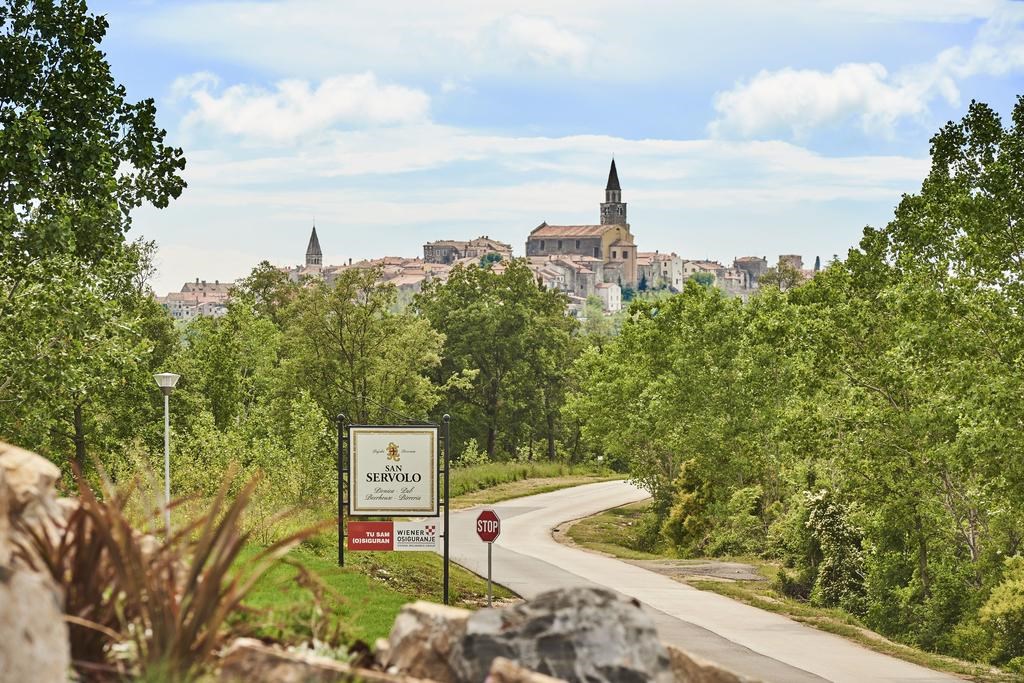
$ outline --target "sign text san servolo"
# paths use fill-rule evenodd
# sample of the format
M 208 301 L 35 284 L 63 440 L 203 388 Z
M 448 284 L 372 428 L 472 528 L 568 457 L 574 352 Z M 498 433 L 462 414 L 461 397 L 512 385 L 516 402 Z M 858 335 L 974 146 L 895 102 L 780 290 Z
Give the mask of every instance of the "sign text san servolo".
M 349 485 L 349 514 L 353 516 L 410 516 L 421 517 L 438 515 L 438 428 L 434 426 L 417 426 L 349 426 L 349 434 L 351 453 Z

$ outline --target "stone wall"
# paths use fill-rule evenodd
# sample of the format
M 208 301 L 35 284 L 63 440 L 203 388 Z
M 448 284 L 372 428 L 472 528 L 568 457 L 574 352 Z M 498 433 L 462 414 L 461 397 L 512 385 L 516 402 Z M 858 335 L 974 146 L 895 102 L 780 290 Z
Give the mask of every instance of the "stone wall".
M 50 575 L 33 571 L 28 560 L 31 552 L 28 533 L 53 533 L 51 520 L 62 515 L 54 487 L 61 474 L 56 466 L 40 456 L 0 441 L 0 607 L 0 673 L 5 681 L 61 682 L 68 680 L 70 653 L 67 628 L 63 618 L 63 594 Z

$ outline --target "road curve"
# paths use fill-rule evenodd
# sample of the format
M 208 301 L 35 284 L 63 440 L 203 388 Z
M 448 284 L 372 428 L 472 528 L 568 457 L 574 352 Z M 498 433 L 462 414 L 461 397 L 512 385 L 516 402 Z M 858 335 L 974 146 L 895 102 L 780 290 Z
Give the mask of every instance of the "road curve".
M 949 682 L 962 680 L 865 649 L 855 643 L 713 593 L 701 591 L 663 575 L 612 558 L 562 545 L 554 540 L 551 532 L 558 524 L 646 498 L 647 493 L 622 481 L 585 485 L 489 505 L 501 518 L 501 534 L 493 549 L 493 580 L 528 598 L 550 589 L 584 585 L 605 587 L 638 599 L 656 622 L 662 640 L 726 666 L 739 673 L 772 682 L 787 683 L 834 681 L 838 683 L 871 681 L 912 682 Z M 486 575 L 486 546 L 475 535 L 475 520 L 480 508 L 472 508 L 451 513 L 451 560 L 481 575 Z

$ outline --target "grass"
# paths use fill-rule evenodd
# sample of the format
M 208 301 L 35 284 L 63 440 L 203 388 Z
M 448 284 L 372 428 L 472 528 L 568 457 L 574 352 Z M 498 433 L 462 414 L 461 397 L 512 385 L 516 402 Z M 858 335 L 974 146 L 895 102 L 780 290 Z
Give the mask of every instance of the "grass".
M 254 609 L 244 620 L 257 636 L 283 642 L 297 642 L 309 639 L 349 642 L 360 640 L 371 643 L 377 638 L 386 636 L 396 613 L 410 599 L 407 595 L 380 585 L 371 577 L 360 572 L 338 567 L 335 561 L 321 557 L 301 548 L 290 555 L 288 563 L 282 562 L 270 569 L 254 587 L 245 602 L 246 607 Z M 320 590 L 301 579 L 297 564 L 315 573 L 328 589 L 319 599 L 313 592 Z M 255 549 L 248 549 L 247 555 L 255 554 Z
M 420 599 L 442 603 L 442 558 L 431 552 L 374 552 L 346 553 L 346 567 L 337 566 L 337 534 L 324 534 L 305 544 L 288 556 L 288 560 L 275 566 L 257 583 L 245 604 L 254 610 L 245 620 L 257 636 L 284 642 L 299 642 L 315 638 L 327 642 L 349 643 L 359 640 L 372 644 L 376 639 L 387 636 L 396 615 L 402 605 Z M 450 570 L 450 599 L 455 607 L 478 608 L 486 602 L 486 580 L 452 563 Z M 493 591 L 495 599 L 510 599 L 514 594 L 495 584 Z M 256 549 L 247 549 L 247 554 L 255 554 Z
M 639 502 L 608 510 L 593 516 L 580 520 L 567 528 L 566 534 L 572 541 L 583 547 L 624 559 L 638 560 L 659 559 L 665 556 L 636 549 L 637 530 L 644 514 L 648 511 L 650 501 Z
M 506 489 L 514 492 L 504 498 L 482 500 L 478 502 L 495 502 L 513 497 L 541 492 L 540 488 L 548 491 L 575 485 L 572 481 L 587 483 L 622 477 L 607 469 L 580 465 L 574 466 L 553 462 L 503 463 L 498 462 L 461 468 L 452 468 L 451 473 L 450 492 L 453 499 L 453 508 L 463 504 L 471 494 L 489 490 L 494 494 L 496 488 L 532 480 L 533 484 L 524 484 L 520 488 Z M 563 486 L 559 485 L 562 481 L 570 482 Z
M 244 604 L 250 612 L 236 623 L 236 627 L 258 637 L 288 643 L 316 640 L 337 644 L 360 640 L 372 644 L 377 638 L 386 637 L 401 606 L 418 599 L 442 602 L 442 558 L 430 552 L 346 552 L 346 567 L 337 567 L 337 533 L 324 533 L 308 540 L 260 579 Z M 612 472 L 604 469 L 541 462 L 505 464 L 497 463 L 452 470 L 451 490 L 455 509 L 617 478 Z M 452 563 L 450 570 L 450 596 L 452 605 L 473 609 L 486 603 L 486 580 Z M 333 511 L 307 512 L 276 527 L 271 535 L 256 538 L 267 543 L 275 535 L 290 533 L 327 515 L 333 515 Z M 493 589 L 495 600 L 512 599 L 515 594 L 496 584 Z M 244 551 L 242 561 L 258 552 L 258 543 Z
M 474 491 L 453 498 L 452 509 L 462 509 L 478 505 L 495 503 L 515 498 L 549 492 L 565 488 L 587 484 L 620 479 L 622 475 L 604 474 L 576 474 L 559 477 L 540 477 L 523 479 L 497 484 L 492 487 Z
M 783 595 L 773 589 L 771 579 L 777 574 L 778 566 L 756 558 L 727 558 L 755 565 L 766 581 L 730 581 L 677 578 L 699 589 L 715 592 L 758 608 L 786 616 L 800 623 L 841 636 L 875 651 L 896 657 L 934 670 L 946 672 L 984 683 L 1000 683 L 1020 678 L 991 667 L 928 652 L 891 641 L 867 628 L 854 616 L 842 610 L 821 608 Z M 566 529 L 563 533 L 579 546 L 628 560 L 679 559 L 667 552 L 646 552 L 635 549 L 644 515 L 649 512 L 650 500 L 605 511 L 579 521 Z

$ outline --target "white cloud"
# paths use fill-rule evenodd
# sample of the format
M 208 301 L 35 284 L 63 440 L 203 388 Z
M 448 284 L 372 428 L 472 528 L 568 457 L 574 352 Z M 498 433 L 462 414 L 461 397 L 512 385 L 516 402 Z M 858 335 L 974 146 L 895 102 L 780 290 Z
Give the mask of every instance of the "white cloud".
M 172 45 L 200 58 L 223 60 L 281 76 L 324 77 L 341 72 L 373 70 L 376 74 L 405 79 L 412 76 L 434 82 L 450 76 L 551 79 L 564 74 L 633 83 L 686 74 L 703 79 L 710 67 L 749 66 L 758 56 L 777 52 L 780 45 L 804 43 L 813 55 L 828 55 L 833 42 L 843 45 L 878 41 L 886 52 L 914 51 L 915 42 L 898 43 L 906 35 L 901 23 L 963 22 L 990 17 L 1004 0 L 789 0 L 773 3 L 736 0 L 697 3 L 660 0 L 565 0 L 554 4 L 548 0 L 452 0 L 427 6 L 418 0 L 352 3 L 333 0 L 184 0 L 113 18 L 112 23 L 142 40 Z
M 290 141 L 340 125 L 374 126 L 412 123 L 427 118 L 430 98 L 422 91 L 398 85 L 380 83 L 372 73 L 330 77 L 315 86 L 303 80 L 284 80 L 277 82 L 271 90 L 256 86 L 237 84 L 220 91 L 215 90 L 219 81 L 211 74 L 201 73 L 177 79 L 171 90 L 181 96 L 187 93 L 192 102 L 192 108 L 184 118 L 183 125 L 186 130 L 226 133 L 251 139 L 277 143 Z
M 748 81 L 716 94 L 714 104 L 718 117 L 708 125 L 711 135 L 753 137 L 787 132 L 799 137 L 816 127 L 857 119 L 865 132 L 889 134 L 901 120 L 920 117 L 928 112 L 930 104 L 938 98 L 954 105 L 960 100 L 960 82 L 977 75 L 1001 76 L 1024 69 L 1024 6 L 1010 6 L 999 11 L 979 31 L 969 49 L 956 47 L 945 50 L 928 63 L 905 68 L 892 74 L 880 63 L 849 63 L 838 66 L 831 71 L 786 68 L 774 71 L 762 71 Z
M 170 97 L 172 102 L 176 102 L 186 98 L 195 91 L 205 91 L 219 86 L 220 80 L 215 74 L 207 71 L 201 71 L 176 78 L 172 83 L 170 90 Z
M 567 65 L 576 70 L 583 69 L 590 50 L 588 43 L 584 38 L 546 18 L 516 14 L 502 19 L 499 25 L 499 30 L 505 42 L 514 54 L 522 54 L 538 64 L 545 66 Z
M 919 115 L 926 111 L 931 94 L 929 88 L 939 86 L 953 104 L 959 94 L 949 77 L 933 83 L 895 82 L 882 64 L 842 64 L 830 72 L 788 69 L 761 72 L 748 82 L 716 95 L 714 106 L 719 115 L 708 128 L 714 136 L 734 133 L 746 138 L 789 131 L 798 138 L 813 128 L 857 116 L 866 132 L 888 132 L 899 119 Z

